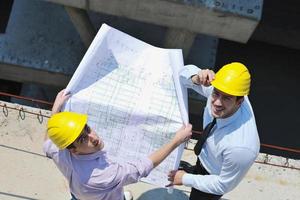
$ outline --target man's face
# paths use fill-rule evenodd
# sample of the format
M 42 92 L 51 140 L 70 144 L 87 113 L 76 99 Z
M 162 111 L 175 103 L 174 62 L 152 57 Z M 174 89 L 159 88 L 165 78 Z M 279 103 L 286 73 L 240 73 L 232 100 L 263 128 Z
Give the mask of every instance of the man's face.
M 229 117 L 235 113 L 238 109 L 243 100 L 243 98 L 238 99 L 236 96 L 233 96 L 220 91 L 215 88 L 214 89 L 212 94 L 211 103 L 211 109 L 213 117 L 218 118 L 225 118 Z
M 76 148 L 71 150 L 72 153 L 79 154 L 89 154 L 94 153 L 103 149 L 104 145 L 104 143 L 102 139 L 96 134 L 96 132 L 87 125 L 86 124 L 82 132 L 78 138 L 76 139 L 74 143 L 73 143 Z

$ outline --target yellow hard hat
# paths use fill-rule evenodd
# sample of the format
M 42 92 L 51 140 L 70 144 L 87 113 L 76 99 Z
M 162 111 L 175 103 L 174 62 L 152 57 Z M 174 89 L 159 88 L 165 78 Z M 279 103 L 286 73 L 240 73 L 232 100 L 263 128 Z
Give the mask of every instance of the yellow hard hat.
M 225 65 L 215 74 L 215 78 L 211 83 L 215 88 L 221 91 L 230 95 L 237 96 L 244 96 L 249 94 L 250 89 L 251 77 L 249 72 L 245 65 L 241 63 L 237 62 L 234 62 L 229 64 Z
M 64 149 L 75 141 L 82 131 L 87 122 L 87 116 L 86 114 L 82 114 L 71 112 L 59 112 L 61 113 L 54 114 L 48 121 L 47 132 L 49 137 L 56 146 L 60 149 Z

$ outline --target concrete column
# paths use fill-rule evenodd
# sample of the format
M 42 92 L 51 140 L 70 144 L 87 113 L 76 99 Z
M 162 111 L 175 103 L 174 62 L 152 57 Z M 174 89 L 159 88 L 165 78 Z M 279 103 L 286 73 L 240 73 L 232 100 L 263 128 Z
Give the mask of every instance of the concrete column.
M 25 83 L 33 83 L 47 85 L 55 87 L 66 87 L 66 86 L 71 78 L 69 75 L 66 75 L 60 72 L 50 72 L 46 70 L 42 70 L 28 67 L 23 67 L 22 65 L 18 65 L 2 63 L 0 61 L 0 79 L 13 81 Z
M 96 31 L 91 22 L 86 11 L 85 10 L 67 6 L 65 6 L 65 10 L 66 10 L 71 20 L 79 34 L 85 46 L 88 48 L 96 34 Z
M 169 28 L 167 31 L 165 38 L 164 45 L 164 47 L 169 48 L 179 48 L 183 50 L 183 54 L 184 58 L 188 58 L 187 57 L 193 44 L 195 38 L 197 34 L 193 32 L 186 30 L 183 29 Z

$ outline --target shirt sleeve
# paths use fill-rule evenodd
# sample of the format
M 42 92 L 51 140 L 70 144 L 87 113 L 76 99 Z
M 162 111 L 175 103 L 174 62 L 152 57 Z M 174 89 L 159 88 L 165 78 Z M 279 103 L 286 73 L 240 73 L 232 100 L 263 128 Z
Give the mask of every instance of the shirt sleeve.
M 237 147 L 224 153 L 223 165 L 221 170 L 220 175 L 201 175 L 185 174 L 182 179 L 183 185 L 196 188 L 201 191 L 218 195 L 222 195 L 230 191 L 235 188 L 245 175 L 255 160 L 256 158 L 256 154 L 245 148 Z
M 101 163 L 104 165 L 93 169 L 92 175 L 88 179 L 88 185 L 93 188 L 104 191 L 111 191 L 129 184 L 138 182 L 142 177 L 146 177 L 150 172 L 153 168 L 153 162 L 148 158 L 144 158 L 131 162 L 115 162 L 108 158 L 107 157 L 106 161 L 102 160 Z
M 117 176 L 120 181 L 122 185 L 127 185 L 129 184 L 138 182 L 140 179 L 140 178 L 148 176 L 152 169 L 153 169 L 153 165 L 152 161 L 148 158 L 144 158 L 146 159 L 141 159 L 135 162 L 128 162 L 120 164 L 117 171 Z
M 187 88 L 193 89 L 195 91 L 203 96 L 207 98 L 211 93 L 212 89 L 212 86 L 208 87 L 203 86 L 201 85 L 197 85 L 192 82 L 191 77 L 194 75 L 198 74 L 199 71 L 201 71 L 201 69 L 194 65 L 186 65 L 179 73 L 180 78 L 180 82 Z
M 48 158 L 57 159 L 59 150 L 53 142 L 49 139 L 48 139 L 44 142 L 43 146 L 43 150 L 46 155 Z

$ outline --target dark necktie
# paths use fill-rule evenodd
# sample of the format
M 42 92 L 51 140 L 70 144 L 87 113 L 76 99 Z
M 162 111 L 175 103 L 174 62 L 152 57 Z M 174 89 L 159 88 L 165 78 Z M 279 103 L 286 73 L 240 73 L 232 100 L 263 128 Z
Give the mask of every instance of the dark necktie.
M 198 140 L 194 148 L 194 151 L 196 155 L 199 155 L 201 151 L 203 145 L 207 139 L 210 133 L 216 122 L 216 118 L 214 118 L 213 121 L 208 124 L 204 129 L 202 133 L 200 138 Z

